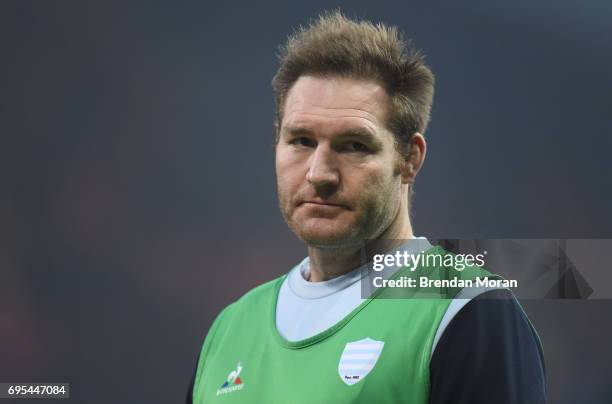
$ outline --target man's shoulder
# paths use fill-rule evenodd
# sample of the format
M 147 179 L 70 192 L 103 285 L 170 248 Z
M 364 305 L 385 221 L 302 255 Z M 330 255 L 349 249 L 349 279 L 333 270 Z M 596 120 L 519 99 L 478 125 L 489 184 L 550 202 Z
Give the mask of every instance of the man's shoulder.
M 262 305 L 265 306 L 269 305 L 271 300 L 275 298 L 282 283 L 287 275 L 285 274 L 276 278 L 266 282 L 251 289 L 235 301 L 227 306 L 221 313 L 219 317 L 223 315 L 229 315 L 246 312 L 252 312 L 261 309 Z
M 251 304 L 255 302 L 259 301 L 263 299 L 268 299 L 277 293 L 280 286 L 286 277 L 287 275 L 285 274 L 278 277 L 253 288 L 247 292 L 234 303 L 239 304 Z

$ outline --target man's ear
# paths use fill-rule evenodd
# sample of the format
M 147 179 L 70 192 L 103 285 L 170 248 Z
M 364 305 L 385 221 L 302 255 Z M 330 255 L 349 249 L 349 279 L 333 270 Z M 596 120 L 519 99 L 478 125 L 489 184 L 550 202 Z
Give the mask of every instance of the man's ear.
M 414 182 L 416 177 L 424 162 L 426 154 L 426 142 L 422 134 L 417 132 L 412 135 L 409 144 L 404 147 L 404 152 L 402 156 L 401 173 L 402 183 L 412 185 Z

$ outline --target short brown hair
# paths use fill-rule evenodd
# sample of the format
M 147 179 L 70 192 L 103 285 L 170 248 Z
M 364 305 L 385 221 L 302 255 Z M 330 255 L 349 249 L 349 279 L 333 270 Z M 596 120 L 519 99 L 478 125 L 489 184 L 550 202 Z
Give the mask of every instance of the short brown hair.
M 276 102 L 276 134 L 277 140 L 287 94 L 295 82 L 303 75 L 324 76 L 339 76 L 374 80 L 385 88 L 391 100 L 387 125 L 389 130 L 395 135 L 399 145 L 405 145 L 415 132 L 424 133 L 429 119 L 434 89 L 434 76 L 425 64 L 422 54 L 414 49 L 403 37 L 396 27 L 349 19 L 338 11 L 324 13 L 307 27 L 301 27 L 289 37 L 286 43 L 280 48 L 280 66 L 272 81 Z

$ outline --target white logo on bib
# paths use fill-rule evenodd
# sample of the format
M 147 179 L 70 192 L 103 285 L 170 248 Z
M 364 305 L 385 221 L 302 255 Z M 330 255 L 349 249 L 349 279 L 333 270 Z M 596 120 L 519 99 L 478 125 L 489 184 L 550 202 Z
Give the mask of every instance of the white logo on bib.
M 377 341 L 370 338 L 366 338 L 358 341 L 347 343 L 340 358 L 338 369 L 340 377 L 344 383 L 350 386 L 355 384 L 362 380 L 374 367 L 382 351 L 384 345 L 384 341 Z

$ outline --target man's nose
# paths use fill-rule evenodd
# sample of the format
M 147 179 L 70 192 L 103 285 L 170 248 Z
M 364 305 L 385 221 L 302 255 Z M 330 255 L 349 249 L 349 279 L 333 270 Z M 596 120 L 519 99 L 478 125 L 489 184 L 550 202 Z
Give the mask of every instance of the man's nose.
M 334 187 L 338 185 L 340 179 L 337 164 L 336 157 L 333 150 L 326 143 L 319 143 L 311 157 L 309 170 L 306 178 L 314 187 Z

